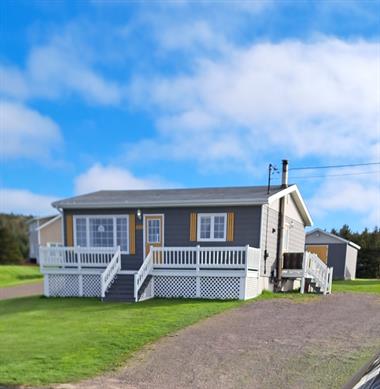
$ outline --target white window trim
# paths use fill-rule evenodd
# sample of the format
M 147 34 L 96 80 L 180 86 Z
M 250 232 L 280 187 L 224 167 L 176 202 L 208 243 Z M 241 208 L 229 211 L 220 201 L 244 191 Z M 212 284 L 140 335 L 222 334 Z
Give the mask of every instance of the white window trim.
M 197 241 L 202 242 L 224 242 L 226 241 L 227 229 L 227 213 L 198 213 L 197 216 Z M 216 216 L 223 216 L 225 220 L 224 227 L 224 238 L 214 238 L 214 221 Z M 201 238 L 200 235 L 201 217 L 211 217 L 210 234 L 210 238 Z
M 130 223 L 128 214 L 106 215 L 85 215 L 74 215 L 73 222 L 74 246 L 77 246 L 76 222 L 76 219 L 81 218 L 86 219 L 86 235 L 87 247 L 89 247 L 90 237 L 89 218 L 113 218 L 113 239 L 114 247 L 116 247 L 117 239 L 117 227 L 116 218 L 127 218 L 127 229 L 128 235 L 127 240 L 128 244 L 127 251 L 121 251 L 121 254 L 130 254 Z

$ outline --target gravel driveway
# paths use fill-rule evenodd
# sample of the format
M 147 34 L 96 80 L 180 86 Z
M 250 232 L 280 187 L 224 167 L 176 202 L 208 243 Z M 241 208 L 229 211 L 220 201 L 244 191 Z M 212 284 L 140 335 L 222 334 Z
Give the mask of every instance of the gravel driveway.
M 58 388 L 213 388 L 330 388 L 339 387 L 363 362 L 380 344 L 380 296 L 360 294 L 335 294 L 303 302 L 294 302 L 283 299 L 276 299 L 255 302 L 210 318 L 162 339 L 140 352 L 123 368 L 105 375 L 73 385 L 59 385 Z
M 9 287 L 0 288 L 0 300 L 22 297 L 37 295 L 42 295 L 43 293 L 43 283 L 42 281 L 40 282 L 31 284 L 27 284 Z

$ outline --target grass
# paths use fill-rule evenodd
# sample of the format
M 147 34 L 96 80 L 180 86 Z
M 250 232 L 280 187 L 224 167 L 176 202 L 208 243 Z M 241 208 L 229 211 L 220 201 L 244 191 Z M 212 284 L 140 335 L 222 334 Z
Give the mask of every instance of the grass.
M 153 299 L 136 304 L 116 303 L 103 303 L 96 299 L 60 298 L 27 297 L 18 299 L 0 301 L 0 347 L 8 352 L 0 353 L 0 384 L 6 385 L 23 384 L 36 385 L 74 381 L 95 375 L 119 366 L 136 351 L 146 344 L 207 317 L 247 303 L 240 301 L 226 301 Z M 285 298 L 301 302 L 319 297 L 296 294 L 275 294 L 265 291 L 256 301 L 274 298 Z
M 332 293 L 339 292 L 360 293 L 371 293 L 380 294 L 380 279 L 355 279 L 357 280 L 337 281 L 333 281 Z
M 73 381 L 92 376 L 108 369 L 117 367 L 133 353 L 144 345 L 172 332 L 212 315 L 243 304 L 239 301 L 165 300 L 156 299 L 137 304 L 115 303 L 103 303 L 95 299 L 48 299 L 39 297 L 26 298 L 0 301 L 0 342 L 2 350 L 7 351 L 0 353 L 0 385 L 25 384 L 38 385 L 59 382 Z
M 241 301 L 224 301 L 155 299 L 136 304 L 116 303 L 103 303 L 96 299 L 60 298 L 27 297 L 18 299 L 0 301 L 0 347 L 8 352 L 0 353 L 0 384 L 7 385 L 25 384 L 36 385 L 75 381 L 92 376 L 117 367 L 124 363 L 133 353 L 145 345 L 163 336 L 192 324 L 202 319 L 246 303 Z M 379 281 L 360 280 L 349 282 L 334 282 L 334 291 L 372 291 L 379 293 Z M 269 292 L 265 292 L 254 301 L 286 298 L 296 302 L 303 303 L 322 297 L 313 294 L 285 293 L 274 294 Z
M 42 275 L 39 270 L 39 266 L 23 265 L 0 265 L 0 288 L 5 287 L 19 285 L 23 284 L 40 282 L 42 279 Z

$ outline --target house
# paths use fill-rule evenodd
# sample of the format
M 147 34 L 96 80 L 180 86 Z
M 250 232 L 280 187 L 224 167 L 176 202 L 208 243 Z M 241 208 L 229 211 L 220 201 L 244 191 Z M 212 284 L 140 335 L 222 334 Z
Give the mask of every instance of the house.
M 33 218 L 28 222 L 29 236 L 29 259 L 38 263 L 39 263 L 39 246 L 51 246 L 62 245 L 62 218 L 60 214 L 56 214 L 50 216 Z
M 328 279 L 330 270 L 315 256 L 308 256 L 307 269 L 302 269 L 305 240 L 305 228 L 313 223 L 297 186 L 287 184 L 287 164 L 283 163 L 283 184 L 269 188 L 262 186 L 184 189 L 110 191 L 100 191 L 58 201 L 52 204 L 63 216 L 64 247 L 41 247 L 41 270 L 44 274 L 44 288 L 46 296 L 98 296 L 105 300 L 139 301 L 152 297 L 216 298 L 220 299 L 235 298 L 245 299 L 257 296 L 264 289 L 270 290 L 294 286 L 297 280 L 302 282 L 309 276 L 325 294 L 329 291 Z M 284 253 L 297 253 L 302 258 L 285 274 L 283 270 Z
M 325 262 L 328 266 L 332 266 L 334 269 L 334 279 L 355 279 L 358 250 L 360 250 L 360 246 L 352 242 L 335 235 L 322 230 L 318 228 L 306 233 L 306 250 L 313 253 L 317 254 L 320 259 Z

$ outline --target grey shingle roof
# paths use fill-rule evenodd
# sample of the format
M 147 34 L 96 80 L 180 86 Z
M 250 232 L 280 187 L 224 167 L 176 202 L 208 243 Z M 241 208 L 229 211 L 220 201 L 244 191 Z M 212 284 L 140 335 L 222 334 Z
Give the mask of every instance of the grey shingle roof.
M 150 190 L 104 190 L 61 200 L 53 203 L 53 207 L 66 209 L 89 208 L 144 207 L 175 206 L 215 205 L 262 204 L 267 203 L 269 197 L 281 191 L 281 186 L 272 186 L 268 195 L 266 186 L 252 186 L 248 187 L 231 187 L 209 188 L 174 189 Z

